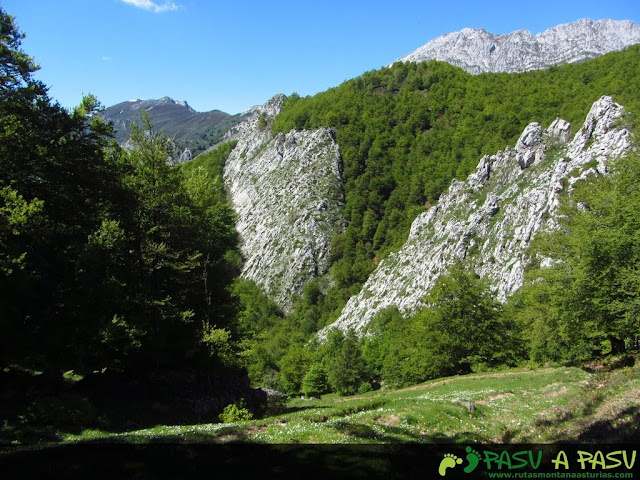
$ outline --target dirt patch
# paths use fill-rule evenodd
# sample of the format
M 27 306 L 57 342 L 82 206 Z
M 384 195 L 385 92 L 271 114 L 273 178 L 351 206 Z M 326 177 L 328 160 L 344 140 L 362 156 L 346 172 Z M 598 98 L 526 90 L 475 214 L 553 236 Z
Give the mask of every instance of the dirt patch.
M 554 398 L 559 396 L 567 392 L 568 392 L 569 388 L 565 385 L 556 382 L 549 385 L 545 388 L 545 393 L 541 395 L 544 398 Z
M 380 418 L 377 423 L 382 424 L 389 426 L 395 427 L 401 423 L 401 416 L 399 415 L 388 415 L 390 416 L 386 416 L 380 417 Z
M 480 400 L 475 402 L 474 403 L 478 405 L 485 405 L 490 404 L 499 400 L 500 400 L 514 396 L 514 394 L 510 392 L 506 392 L 504 393 L 503 393 L 491 396 L 485 399 Z
M 460 377 L 452 377 L 454 378 L 449 378 L 437 381 L 433 381 L 429 383 L 416 385 L 398 390 L 399 392 L 410 391 L 420 390 L 432 388 L 441 385 L 447 384 L 452 382 L 458 379 Z
M 231 432 L 226 433 L 216 438 L 216 440 L 221 443 L 226 443 L 240 441 L 245 440 L 251 437 L 256 434 L 264 432 L 268 427 L 264 425 L 250 425 L 245 428 L 240 430 L 235 430 Z

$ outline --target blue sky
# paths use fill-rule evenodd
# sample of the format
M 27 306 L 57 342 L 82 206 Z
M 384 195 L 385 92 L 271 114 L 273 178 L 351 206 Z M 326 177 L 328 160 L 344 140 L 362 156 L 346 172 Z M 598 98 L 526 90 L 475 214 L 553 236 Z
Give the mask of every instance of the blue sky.
M 50 87 L 50 95 L 67 108 L 79 104 L 83 94 L 92 93 L 106 106 L 135 98 L 151 99 L 169 96 L 177 100 L 186 100 L 198 111 L 217 109 L 237 114 L 254 105 L 261 104 L 277 93 L 310 95 L 337 85 L 366 71 L 382 67 L 440 35 L 467 27 L 482 28 L 497 34 L 523 29 L 537 33 L 556 25 L 584 18 L 630 19 L 640 24 L 640 0 L 537 0 L 532 2 L 494 0 L 490 2 L 451 0 L 383 0 L 356 1 L 342 0 L 262 0 L 0 0 L 0 6 L 15 17 L 20 29 L 27 34 L 22 47 L 42 67 L 36 76 Z

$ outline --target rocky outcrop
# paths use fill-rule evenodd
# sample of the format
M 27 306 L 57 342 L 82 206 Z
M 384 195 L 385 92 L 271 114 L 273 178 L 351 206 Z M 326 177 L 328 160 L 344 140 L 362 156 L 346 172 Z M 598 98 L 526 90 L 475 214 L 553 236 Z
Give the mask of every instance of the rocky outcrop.
M 229 137 L 239 141 L 225 164 L 224 182 L 229 191 L 237 218 L 236 226 L 241 238 L 241 248 L 245 261 L 242 276 L 257 282 L 286 312 L 290 309 L 294 296 L 301 293 L 304 286 L 308 281 L 327 272 L 329 265 L 330 240 L 334 233 L 345 228 L 346 222 L 343 215 L 344 197 L 341 176 L 341 157 L 331 129 L 293 131 L 273 137 L 269 126 L 282 107 L 284 96 L 276 96 L 264 105 L 253 110 L 249 119 L 234 128 Z
M 464 259 L 482 276 L 489 279 L 499 299 L 504 300 L 522 286 L 525 266 L 529 260 L 528 248 L 532 239 L 542 228 L 553 228 L 560 193 L 588 174 L 606 174 L 608 159 L 622 155 L 630 148 L 629 132 L 616 124 L 623 108 L 608 97 L 603 97 L 594 104 L 581 129 L 569 144 L 570 124 L 558 118 L 545 131 L 537 122 L 527 126 L 515 146 L 481 159 L 476 170 L 463 182 L 454 180 L 449 189 L 430 210 L 418 216 L 412 225 L 408 239 L 402 249 L 382 261 L 358 294 L 350 299 L 336 322 L 327 328 L 354 329 L 360 333 L 377 312 L 388 306 L 396 306 L 404 313 L 410 313 L 424 306 L 423 299 L 438 278 L 457 258 Z
M 488 72 L 521 72 L 546 68 L 551 66 L 581 61 L 610 52 L 620 50 L 634 44 L 640 43 L 640 26 L 630 21 L 599 20 L 595 21 L 584 19 L 576 22 L 557 26 L 533 36 L 529 31 L 521 30 L 506 35 L 495 35 L 481 29 L 472 29 L 468 28 L 436 38 L 413 52 L 399 59 L 399 61 L 420 62 L 434 59 L 447 62 L 464 69 L 473 74 Z
M 193 156 L 190 150 L 191 149 L 185 148 L 180 154 L 178 161 L 180 164 L 185 163 L 192 160 Z

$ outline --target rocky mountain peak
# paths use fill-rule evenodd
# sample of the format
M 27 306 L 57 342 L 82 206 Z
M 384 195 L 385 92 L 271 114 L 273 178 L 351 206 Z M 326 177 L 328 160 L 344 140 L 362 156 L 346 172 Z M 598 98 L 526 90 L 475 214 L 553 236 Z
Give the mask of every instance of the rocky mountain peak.
M 233 116 L 218 110 L 214 110 L 207 112 L 197 112 L 185 101 L 177 101 L 168 96 L 159 99 L 145 100 L 136 99 L 114 105 L 105 109 L 101 114 L 104 119 L 113 123 L 116 130 L 116 139 L 121 144 L 125 144 L 129 138 L 131 123 L 140 124 L 141 112 L 145 111 L 149 112 L 154 128 L 174 139 L 176 146 L 184 152 L 179 159 L 175 157 L 174 161 L 185 161 L 191 156 L 196 155 L 221 139 L 228 129 L 245 117 L 238 115 Z M 189 153 L 184 150 L 188 149 Z
M 174 105 L 178 106 L 183 107 L 192 112 L 196 112 L 193 108 L 188 105 L 187 101 L 176 101 L 170 97 L 166 96 L 158 100 L 142 100 L 141 102 L 144 107 L 148 109 L 159 106 L 168 105 Z
M 485 30 L 465 28 L 460 31 L 447 34 L 432 40 L 413 52 L 399 59 L 399 61 L 420 62 L 434 59 L 447 62 L 464 69 L 473 74 L 489 72 L 520 72 L 546 68 L 551 66 L 582 61 L 606 53 L 619 50 L 640 42 L 640 26 L 628 20 L 598 20 L 583 19 L 572 23 L 562 24 L 535 35 L 526 30 L 519 30 L 505 35 L 494 35 Z

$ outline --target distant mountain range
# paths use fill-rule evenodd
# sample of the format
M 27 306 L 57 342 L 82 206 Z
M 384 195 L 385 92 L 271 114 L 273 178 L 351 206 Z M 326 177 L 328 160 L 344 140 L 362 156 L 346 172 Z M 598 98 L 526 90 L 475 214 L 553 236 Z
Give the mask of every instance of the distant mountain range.
M 155 129 L 166 134 L 174 139 L 178 148 L 182 150 L 188 149 L 192 155 L 196 155 L 219 141 L 226 131 L 246 117 L 242 114 L 233 115 L 217 110 L 206 112 L 197 112 L 184 101 L 176 101 L 168 97 L 164 97 L 158 100 L 131 100 L 106 108 L 101 115 L 107 120 L 112 121 L 116 129 L 116 138 L 119 143 L 125 143 L 128 138 L 131 123 L 139 123 L 141 109 L 147 110 L 150 114 Z
M 413 52 L 400 58 L 402 62 L 420 62 L 434 59 L 447 62 L 474 74 L 489 72 L 521 72 L 547 68 L 551 66 L 582 61 L 610 52 L 620 50 L 640 42 L 640 26 L 632 21 L 601 20 L 597 21 L 583 19 L 572 23 L 562 24 L 535 35 L 525 29 L 502 35 L 495 35 L 484 30 L 467 28 L 435 38 Z M 230 128 L 247 118 L 248 113 L 232 115 L 221 111 L 197 112 L 184 101 L 176 101 L 166 96 L 158 100 L 132 100 L 109 107 L 103 111 L 104 118 L 113 122 L 116 128 L 116 138 L 119 143 L 125 143 L 129 136 L 130 123 L 139 121 L 141 107 L 149 111 L 155 128 L 173 138 L 177 146 L 183 153 L 183 160 L 187 160 L 217 143 Z
M 420 62 L 436 59 L 460 67 L 472 74 L 491 72 L 521 72 L 546 68 L 551 66 L 582 61 L 607 53 L 620 50 L 640 42 L 640 26 L 630 21 L 601 20 L 597 21 L 583 19 L 572 23 L 559 25 L 535 35 L 526 30 L 519 30 L 505 35 L 495 35 L 484 30 L 468 28 L 436 38 L 409 54 L 398 60 L 404 62 Z

